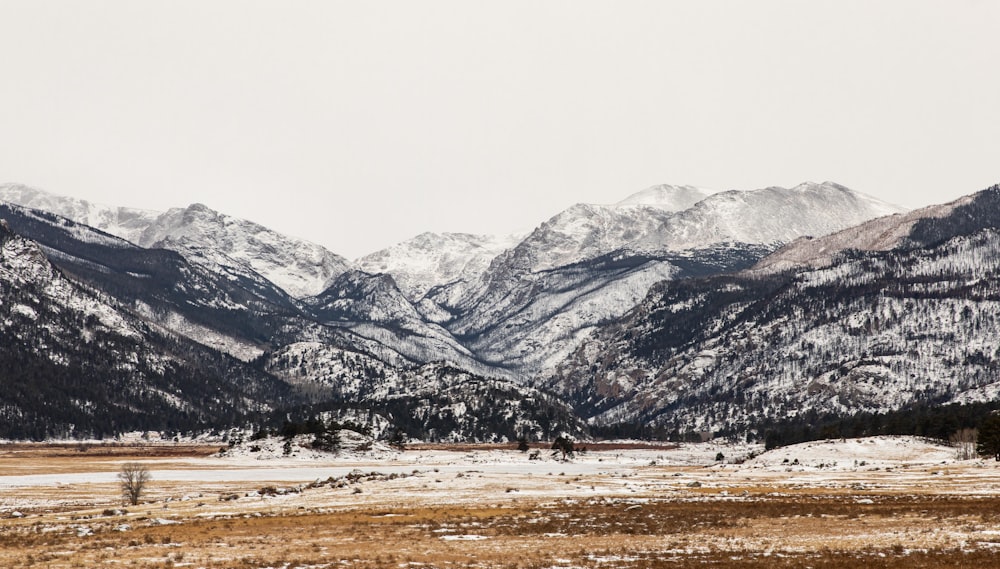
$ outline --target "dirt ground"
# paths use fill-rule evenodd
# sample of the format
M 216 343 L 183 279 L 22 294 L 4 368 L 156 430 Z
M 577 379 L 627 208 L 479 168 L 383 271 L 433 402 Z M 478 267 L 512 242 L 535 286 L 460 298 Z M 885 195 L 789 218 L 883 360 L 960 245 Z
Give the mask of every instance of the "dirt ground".
M 918 462 L 872 467 L 756 467 L 671 459 L 671 449 L 594 449 L 586 458 L 564 463 L 546 455 L 541 462 L 525 463 L 518 452 L 495 448 L 422 448 L 389 461 L 330 463 L 331 476 L 302 482 L 301 470 L 314 463 L 280 463 L 280 469 L 259 470 L 256 464 L 208 458 L 218 447 L 86 449 L 10 445 L 0 448 L 0 567 L 275 568 L 367 567 L 600 568 L 712 567 L 915 568 L 1000 566 L 1000 468 L 989 462 Z M 146 464 L 154 477 L 138 506 L 123 506 L 114 472 L 129 459 Z M 85 473 L 70 483 L 42 482 L 44 475 Z M 231 479 L 199 477 L 216 470 L 232 470 Z

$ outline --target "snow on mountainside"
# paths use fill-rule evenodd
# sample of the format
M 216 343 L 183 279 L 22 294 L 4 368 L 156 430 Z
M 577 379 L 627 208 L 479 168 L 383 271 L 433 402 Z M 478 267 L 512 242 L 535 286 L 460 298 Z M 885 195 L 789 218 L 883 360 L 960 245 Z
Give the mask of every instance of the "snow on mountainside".
M 735 242 L 761 244 L 787 243 L 805 235 L 822 236 L 879 217 L 903 211 L 903 209 L 831 182 L 817 183 L 808 182 L 789 189 L 774 187 L 750 191 L 729 191 L 711 195 L 694 206 L 673 216 L 657 234 L 645 236 L 642 241 L 645 246 L 663 246 L 672 250 L 679 250 L 722 242 Z
M 471 373 L 479 364 L 441 328 L 424 323 L 388 276 L 352 271 L 341 276 L 327 294 L 303 303 L 304 316 L 293 312 L 295 306 L 268 305 L 268 299 L 239 288 L 227 288 L 231 281 L 185 261 L 177 252 L 144 248 L 49 213 L 0 203 L 0 335 L 0 368 L 5 389 L 0 391 L 0 437 L 98 436 L 115 434 L 116 425 L 131 430 L 228 427 L 265 412 L 280 424 L 292 414 L 328 412 L 389 420 L 406 435 L 431 440 L 511 440 L 523 433 L 584 435 L 586 429 L 564 401 L 510 380 Z M 249 365 L 166 332 L 188 304 L 193 309 L 183 315 L 220 327 L 233 323 L 249 326 L 246 335 L 257 337 L 274 348 Z M 149 309 L 149 322 L 130 311 L 114 295 L 127 299 L 136 294 Z M 50 245 L 44 247 L 9 230 L 12 222 L 37 234 Z M 464 369 L 447 362 L 423 362 L 449 353 Z M 390 346 L 403 356 L 374 358 Z M 44 251 L 59 255 L 61 266 L 51 264 Z M 372 349 L 367 353 L 355 349 L 367 342 Z
M 76 198 L 55 195 L 41 190 L 18 184 L 0 184 L 0 202 L 5 202 L 52 213 L 85 225 L 90 226 L 137 244 L 139 235 L 155 220 L 160 212 L 131 208 L 105 206 Z
M 13 233 L 6 221 L 0 219 L 0 288 L 3 292 L 25 291 L 25 295 L 17 303 L 6 307 L 10 312 L 33 320 L 37 318 L 40 305 L 45 302 L 57 304 L 64 310 L 80 313 L 91 324 L 127 337 L 139 338 L 140 334 L 131 322 L 122 317 L 119 311 L 82 290 L 63 277 L 50 262 L 38 244 Z M 8 319 L 3 325 L 11 324 Z
M 689 186 L 660 185 L 645 189 L 613 204 L 576 204 L 554 216 L 539 226 L 502 258 L 498 258 L 494 264 L 509 265 L 519 271 L 539 272 L 602 256 L 626 247 L 635 250 L 642 249 L 635 245 L 646 240 L 659 242 L 660 228 L 672 215 L 690 208 L 708 196 L 708 192 Z M 654 246 L 652 250 L 661 251 L 667 247 Z
M 822 235 L 899 209 L 832 183 L 806 184 L 791 189 L 773 188 L 744 192 L 732 191 L 708 195 L 691 187 L 665 186 L 653 187 L 614 205 L 575 205 L 542 224 L 518 245 L 498 256 L 465 297 L 453 305 L 438 304 L 457 317 L 443 324 L 484 358 L 531 376 L 567 355 L 592 327 L 623 315 L 643 298 L 651 285 L 666 278 L 697 276 L 745 269 L 781 244 L 807 234 Z
M 20 185 L 2 185 L 0 189 L 0 200 L 57 214 L 77 222 L 97 228 L 146 248 L 155 247 L 178 251 L 189 259 L 210 269 L 223 270 L 239 277 L 253 278 L 252 273 L 259 274 L 295 297 L 315 295 L 324 290 L 335 277 L 350 268 L 348 261 L 320 246 L 301 239 L 285 236 L 255 223 L 221 214 L 201 204 L 195 204 L 186 208 L 175 208 L 163 213 L 135 209 L 104 206 L 77 199 L 58 196 Z
M 305 299 L 302 303 L 304 309 L 321 324 L 344 333 L 344 338 L 357 347 L 398 365 L 403 361 L 420 363 L 442 360 L 448 360 L 470 371 L 487 374 L 493 372 L 502 373 L 481 363 L 475 355 L 438 324 L 426 321 L 413 305 L 400 291 L 389 274 L 371 275 L 361 271 L 348 271 L 337 278 L 326 291 L 319 295 Z
M 494 325 L 477 338 L 468 340 L 469 346 L 484 360 L 516 371 L 526 376 L 555 365 L 565 357 L 568 348 L 580 342 L 600 323 L 618 317 L 626 308 L 634 305 L 655 283 L 678 276 L 681 270 L 670 263 L 654 259 L 618 264 L 614 258 L 606 261 L 580 266 L 557 269 L 540 274 L 525 275 L 520 282 L 522 300 L 516 304 L 501 302 L 496 305 L 497 311 L 484 314 Z
M 317 341 L 365 352 L 395 366 L 446 360 L 475 373 L 527 380 L 559 362 L 599 325 L 615 319 L 636 305 L 654 284 L 665 279 L 710 275 L 746 269 L 778 245 L 807 234 L 820 235 L 897 209 L 832 183 L 711 194 L 690 186 L 653 186 L 611 205 L 575 205 L 543 223 L 524 239 L 429 233 L 359 260 L 363 270 L 351 270 L 344 260 L 316 246 L 285 237 L 252 223 L 230 217 L 199 204 L 158 214 L 107 214 L 105 208 L 8 185 L 0 197 L 36 203 L 102 224 L 109 230 L 124 233 L 140 246 L 175 250 L 205 274 L 214 274 L 269 303 L 263 312 L 245 311 L 246 321 L 235 314 L 200 320 L 197 313 L 185 314 L 182 329 L 209 338 L 212 326 L 250 325 L 245 337 L 267 352 L 300 341 Z M 292 307 L 269 292 L 263 277 L 288 291 L 306 295 Z M 206 279 L 206 298 L 225 298 L 208 291 L 225 288 Z M 166 307 L 182 306 L 185 300 L 168 298 Z M 157 290 L 136 299 L 163 297 Z M 224 336 L 237 338 L 229 328 Z
M 162 214 L 140 235 L 138 244 L 147 247 L 159 247 L 178 251 L 196 262 L 209 266 L 238 266 L 260 274 L 295 297 L 311 296 L 325 290 L 333 279 L 349 269 L 349 262 L 320 246 L 304 240 L 285 236 L 252 222 L 224 215 L 201 204 L 195 204 L 183 209 L 174 208 Z
M 274 378 L 190 342 L 163 334 L 142 320 L 131 315 L 105 296 L 73 281 L 52 265 L 39 244 L 11 231 L 7 222 L 0 220 L 0 367 L 4 389 L 0 390 L 0 437 L 31 438 L 110 435 L 122 430 L 193 428 L 236 418 L 251 410 L 262 410 L 281 400 L 288 389 Z
M 663 425 L 669 429 L 741 432 L 775 418 L 790 418 L 813 412 L 843 415 L 861 412 L 885 412 L 920 403 L 931 404 L 995 400 L 1000 392 L 1000 356 L 995 339 L 1000 303 L 1000 186 L 940 208 L 928 208 L 918 220 L 897 216 L 889 234 L 863 232 L 868 243 L 880 242 L 884 235 L 893 235 L 897 248 L 870 251 L 846 250 L 822 268 L 801 267 L 798 273 L 742 274 L 701 280 L 662 282 L 630 315 L 595 334 L 549 376 L 545 385 L 567 396 L 593 423 L 637 422 Z
M 389 248 L 365 256 L 355 261 L 358 268 L 372 274 L 384 273 L 391 274 L 402 292 L 412 301 L 417 302 L 433 287 L 443 285 L 459 286 L 473 281 L 488 268 L 490 262 L 503 251 L 514 246 L 522 239 L 524 235 L 493 236 L 456 233 L 431 233 L 427 232 Z
M 374 398 L 385 399 L 396 383 L 395 378 L 399 369 L 369 355 L 318 342 L 297 342 L 285 346 L 268 354 L 264 364 L 268 370 L 289 383 L 305 390 L 332 393 L 336 398 L 358 402 Z
M 17 233 L 38 243 L 53 263 L 76 279 L 115 298 L 121 306 L 140 316 L 200 343 L 220 349 L 243 360 L 249 360 L 261 353 L 260 344 L 299 312 L 292 300 L 276 286 L 255 274 L 250 278 L 233 278 L 231 273 L 208 269 L 190 262 L 176 251 L 143 248 L 93 228 L 50 213 L 0 202 L 0 215 Z
M 390 416 L 407 436 L 427 441 L 512 441 L 524 435 L 545 441 L 564 432 L 578 438 L 586 433 L 586 428 L 565 403 L 552 395 L 510 380 L 479 377 L 446 363 L 434 362 L 418 366 L 394 368 L 366 355 L 317 343 L 304 342 L 290 345 L 270 355 L 263 363 L 269 371 L 315 395 L 333 394 L 338 404 L 338 415 L 353 405 L 360 405 L 361 414 L 371 416 L 373 406 Z
M 698 192 L 688 187 L 659 186 L 612 205 L 577 204 L 546 221 L 521 242 L 507 257 L 497 261 L 509 266 L 506 270 L 538 272 L 601 256 L 624 248 L 642 252 L 659 252 L 703 248 L 722 243 L 745 243 L 777 246 L 806 235 L 825 235 L 882 216 L 903 211 L 897 207 L 830 182 L 820 184 L 805 183 L 790 189 L 774 187 L 749 191 L 730 191 L 709 195 L 685 208 L 679 209 L 698 196 Z
M 930 206 L 905 213 L 886 216 L 822 237 L 801 237 L 765 258 L 752 269 L 753 272 L 764 274 L 809 267 L 819 268 L 830 265 L 837 255 L 847 250 L 874 251 L 886 251 L 900 246 L 909 236 L 914 225 L 922 219 L 941 218 L 951 214 L 955 208 L 970 203 L 975 196 L 967 196 L 947 204 Z
M 450 233 L 424 233 L 412 239 L 358 259 L 355 264 L 365 272 L 391 274 L 400 288 L 411 301 L 418 302 L 434 287 L 445 287 L 445 291 L 437 293 L 438 305 L 446 307 L 454 305 L 489 268 L 491 262 L 505 251 L 518 245 L 526 236 L 520 234 L 493 236 Z M 638 192 L 615 204 L 605 205 L 578 204 L 556 217 L 566 220 L 566 226 L 555 230 L 566 233 L 565 238 L 549 240 L 564 242 L 567 249 L 564 255 L 547 259 L 539 269 L 553 268 L 611 252 L 627 241 L 656 225 L 659 214 L 685 210 L 708 196 L 711 192 L 690 186 L 657 185 Z M 609 235 L 588 248 L 580 249 L 576 232 L 608 233 L 607 228 L 615 225 L 632 227 L 623 235 Z M 608 219 L 597 219 L 602 215 Z
M 647 205 L 654 206 L 667 211 L 682 211 L 688 209 L 714 192 L 692 186 L 677 186 L 664 184 L 650 187 L 632 195 L 614 204 L 619 206 L 640 205 Z

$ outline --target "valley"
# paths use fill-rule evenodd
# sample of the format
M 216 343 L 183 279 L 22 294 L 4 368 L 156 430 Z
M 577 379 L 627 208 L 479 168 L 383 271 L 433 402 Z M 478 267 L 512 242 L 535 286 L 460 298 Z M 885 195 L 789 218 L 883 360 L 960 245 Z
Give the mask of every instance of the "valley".
M 501 445 L 412 445 L 405 450 L 380 449 L 323 458 L 261 460 L 243 455 L 217 458 L 211 446 L 179 446 L 180 452 L 130 445 L 103 452 L 99 444 L 86 450 L 7 446 L 0 452 L 0 471 L 19 473 L 0 477 L 0 564 L 6 567 L 93 567 L 97 566 L 238 568 L 413 567 L 567 568 L 732 567 L 920 567 L 987 566 L 997 562 L 1000 466 L 993 462 L 955 460 L 955 449 L 907 436 L 800 444 L 763 453 L 761 447 L 712 443 L 675 445 L 590 445 L 586 452 L 564 461 L 541 448 L 538 459 Z M 119 464 L 136 459 L 148 466 L 154 477 L 139 506 L 122 506 L 114 476 Z
M 254 1 L 0 0 L 0 147 L 0 569 L 1000 569 L 1000 90 L 999 1 L 747 2 Z

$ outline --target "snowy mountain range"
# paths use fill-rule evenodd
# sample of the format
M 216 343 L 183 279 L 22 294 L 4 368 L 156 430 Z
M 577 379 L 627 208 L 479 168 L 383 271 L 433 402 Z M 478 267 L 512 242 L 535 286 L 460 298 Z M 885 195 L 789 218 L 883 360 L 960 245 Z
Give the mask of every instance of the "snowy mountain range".
M 760 262 L 753 270 L 705 279 L 663 282 L 626 317 L 587 339 L 573 356 L 551 373 L 543 384 L 565 396 L 593 424 L 638 423 L 660 425 L 668 430 L 746 433 L 772 421 L 816 412 L 828 414 L 883 413 L 919 403 L 936 405 L 995 401 L 1000 391 L 1000 354 L 994 337 L 1000 311 L 1000 187 L 994 187 L 952 203 L 879 219 L 823 238 L 799 240 Z
M 827 181 L 783 188 L 713 193 L 689 186 L 655 186 L 608 205 L 578 204 L 560 212 L 526 235 L 501 237 L 430 233 L 350 262 L 323 248 L 196 205 L 160 213 L 100 206 L 15 185 L 0 186 L 0 217 L 8 219 L 11 234 L 34 241 L 40 254 L 70 281 L 104 299 L 123 318 L 143 322 L 160 332 L 236 356 L 234 360 L 292 389 L 303 408 L 367 408 L 385 422 L 390 415 L 413 436 L 453 440 L 486 437 L 489 429 L 468 419 L 472 407 L 508 438 L 519 433 L 545 433 L 554 428 L 537 414 L 560 417 L 557 428 L 583 432 L 573 413 L 595 426 L 628 423 L 654 425 L 677 431 L 752 432 L 769 419 L 815 410 L 837 414 L 895 409 L 917 402 L 978 402 L 995 396 L 993 369 L 1000 357 L 988 344 L 994 307 L 995 235 L 1000 219 L 991 189 L 949 204 L 908 212 Z M 492 392 L 493 406 L 480 400 Z
M 191 430 L 233 421 L 242 421 L 260 413 L 267 413 L 289 401 L 291 388 L 276 378 L 194 342 L 178 338 L 161 327 L 125 311 L 117 302 L 66 275 L 50 262 L 39 244 L 14 233 L 6 221 L 0 221 L 0 385 L 0 437 L 39 439 L 56 436 L 112 436 L 123 430 Z
M 455 304 L 438 303 L 439 308 L 457 316 L 444 325 L 486 361 L 530 378 L 565 358 L 580 340 L 600 324 L 620 317 L 643 298 L 652 284 L 667 279 L 735 271 L 747 268 L 778 246 L 804 235 L 823 235 L 900 209 L 831 183 L 809 184 L 790 189 L 774 188 L 744 192 L 732 191 L 709 195 L 689 186 L 657 186 L 608 206 L 577 204 L 543 223 L 515 247 L 496 257 L 479 281 Z M 439 297 L 430 293 L 426 299 L 437 301 Z
M 142 248 L 175 251 L 207 278 L 223 278 L 266 297 L 284 313 L 289 303 L 340 343 L 396 363 L 446 360 L 477 373 L 526 380 L 562 360 L 596 325 L 619 317 L 641 300 L 651 285 L 664 279 L 745 269 L 775 248 L 802 235 L 822 235 L 898 209 L 832 183 L 806 184 L 789 189 L 774 188 L 745 192 L 732 191 L 715 194 L 689 186 L 654 186 L 611 205 L 578 204 L 550 218 L 527 236 L 491 237 L 456 234 L 425 234 L 351 263 L 319 246 L 279 234 L 254 223 L 225 216 L 199 204 L 160 213 L 98 205 L 17 185 L 0 186 L 0 200 L 53 213 L 118 236 Z M 178 332 L 247 359 L 296 338 L 294 333 L 281 334 L 281 339 L 262 337 L 258 325 L 252 335 L 205 326 L 180 302 L 158 315 Z
M 200 204 L 158 212 L 128 208 L 105 206 L 73 198 L 57 196 L 21 185 L 8 184 L 0 186 L 0 201 L 49 212 L 119 237 L 141 247 L 177 251 L 189 261 L 214 272 L 227 273 L 239 278 L 255 278 L 257 274 L 294 297 L 310 296 L 323 291 L 335 277 L 346 271 L 350 265 L 347 260 L 313 243 L 280 234 L 255 223 L 227 216 Z

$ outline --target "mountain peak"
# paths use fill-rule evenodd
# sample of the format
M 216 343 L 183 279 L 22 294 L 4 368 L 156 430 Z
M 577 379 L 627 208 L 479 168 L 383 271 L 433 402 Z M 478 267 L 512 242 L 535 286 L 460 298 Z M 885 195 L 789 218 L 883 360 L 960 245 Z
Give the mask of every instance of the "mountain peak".
M 681 211 L 689 208 L 712 193 L 707 190 L 688 185 L 678 186 L 665 184 L 655 185 L 635 193 L 613 205 L 619 206 L 642 205 L 655 206 L 668 211 Z
M 910 211 L 900 211 L 893 215 L 885 215 L 822 237 L 797 239 L 764 259 L 751 270 L 756 273 L 773 273 L 790 270 L 800 270 L 830 266 L 844 250 L 875 251 L 886 251 L 914 244 L 926 245 L 964 233 L 970 233 L 983 228 L 997 226 L 997 213 L 1000 209 L 1000 185 L 944 204 L 928 206 Z
M 847 187 L 832 181 L 815 182 L 813 181 L 804 181 L 790 189 L 797 191 L 808 191 L 827 190 L 831 189 L 841 191 L 854 192 Z
M 198 202 L 190 205 L 186 208 L 186 211 L 196 212 L 215 213 L 219 213 L 208 206 L 202 203 Z
M 23 184 L 15 183 L 5 183 L 0 185 L 0 200 L 15 202 L 19 199 L 29 199 L 45 192 Z
M 365 256 L 356 261 L 357 267 L 369 273 L 391 273 L 402 291 L 412 300 L 418 300 L 435 286 L 473 281 L 487 269 L 490 262 L 504 251 L 516 245 L 522 237 L 518 235 L 498 236 L 461 233 L 439 233 L 425 232 L 409 240 Z
M 698 249 L 728 242 L 774 246 L 807 235 L 824 235 L 881 216 L 897 212 L 900 208 L 830 182 L 820 184 L 808 182 L 792 189 L 773 187 L 749 191 L 733 190 L 710 194 L 691 186 L 652 186 L 616 204 L 603 206 L 579 204 L 565 210 L 540 225 L 518 248 L 517 262 L 535 272 L 600 256 L 626 247 L 634 251 L 657 252 Z
M 293 296 L 300 297 L 318 294 L 338 275 L 348 269 L 349 262 L 320 246 L 304 240 L 279 234 L 256 223 L 224 215 L 202 203 L 195 203 L 183 208 L 173 208 L 165 212 L 106 206 L 75 198 L 61 196 L 19 184 L 0 184 L 0 200 L 26 207 L 56 214 L 76 222 L 93 227 L 141 246 L 171 249 L 202 265 L 228 267 L 251 278 L 258 278 L 251 273 L 262 276 Z

